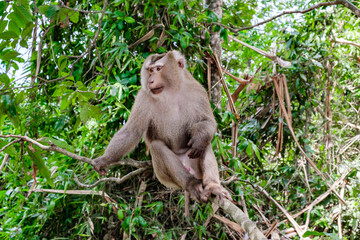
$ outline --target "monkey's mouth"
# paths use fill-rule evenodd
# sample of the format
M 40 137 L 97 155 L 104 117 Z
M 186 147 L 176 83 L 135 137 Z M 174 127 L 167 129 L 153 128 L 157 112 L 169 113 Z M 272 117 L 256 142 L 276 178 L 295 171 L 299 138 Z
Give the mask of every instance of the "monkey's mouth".
M 164 88 L 164 87 L 161 86 L 161 87 L 150 89 L 153 94 L 158 94 L 162 92 Z

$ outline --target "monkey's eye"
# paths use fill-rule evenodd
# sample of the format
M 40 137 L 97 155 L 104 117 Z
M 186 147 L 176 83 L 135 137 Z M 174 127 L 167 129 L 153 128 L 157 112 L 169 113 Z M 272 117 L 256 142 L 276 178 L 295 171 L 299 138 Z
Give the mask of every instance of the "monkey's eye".
M 156 70 L 159 71 L 161 70 L 161 67 L 157 67 Z
M 152 68 L 150 68 L 149 71 L 151 73 L 153 73 L 154 69 Z

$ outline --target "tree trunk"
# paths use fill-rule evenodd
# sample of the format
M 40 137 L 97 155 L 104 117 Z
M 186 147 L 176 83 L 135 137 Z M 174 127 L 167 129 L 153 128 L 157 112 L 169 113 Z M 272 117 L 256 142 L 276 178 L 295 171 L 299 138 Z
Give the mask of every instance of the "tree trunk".
M 221 103 L 222 87 L 220 79 L 220 76 L 217 67 L 213 64 L 211 67 L 211 89 L 208 90 L 211 91 L 211 100 L 217 109 L 221 110 Z M 221 45 L 220 32 L 214 32 L 210 29 L 210 45 L 213 51 L 213 54 L 216 54 L 221 63 Z M 215 13 L 221 20 L 222 16 L 222 0 L 205 0 L 205 4 L 209 10 Z

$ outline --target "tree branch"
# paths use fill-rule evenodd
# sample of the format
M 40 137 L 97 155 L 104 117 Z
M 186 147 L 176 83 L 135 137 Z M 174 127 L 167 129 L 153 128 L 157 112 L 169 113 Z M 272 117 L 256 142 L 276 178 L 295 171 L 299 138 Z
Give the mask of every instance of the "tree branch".
M 214 202 L 219 206 L 227 213 L 242 227 L 249 237 L 250 240 L 267 240 L 267 239 L 261 231 L 257 228 L 255 223 L 250 220 L 242 210 L 237 207 L 237 206 L 227 199 L 224 199 L 224 203 L 225 204 L 221 205 L 215 200 L 211 200 Z
M 338 1 L 347 8 L 351 10 L 357 17 L 360 17 L 360 9 L 355 6 L 355 5 L 350 2 L 346 0 L 340 0 Z
M 0 135 L 0 138 L 7 138 L 11 137 L 15 138 L 19 138 L 23 140 L 31 143 L 44 150 L 49 151 L 53 151 L 61 153 L 67 156 L 80 161 L 93 165 L 93 161 L 89 158 L 75 154 L 59 147 L 50 141 L 49 142 L 50 146 L 47 146 L 40 143 L 26 136 L 16 135 Z M 138 161 L 131 159 L 122 159 L 124 160 L 119 160 L 119 161 L 112 164 L 111 166 L 120 165 L 127 165 L 139 168 L 142 168 L 151 166 L 151 161 Z
M 320 3 L 309 8 L 304 10 L 285 11 L 269 19 L 256 24 L 251 26 L 238 29 L 230 27 L 220 23 L 213 22 L 212 24 L 221 26 L 235 33 L 242 31 L 251 29 L 269 22 L 274 20 L 284 15 L 290 14 L 299 13 L 303 14 L 318 8 L 325 6 L 339 5 L 341 4 L 355 12 L 355 14 L 359 16 L 352 8 L 354 8 L 358 10 L 355 6 L 347 1 L 343 0 L 335 0 L 337 1 L 330 2 Z
M 81 187 L 89 188 L 93 188 L 98 185 L 102 182 L 115 182 L 119 184 L 134 176 L 143 172 L 149 168 L 140 168 L 127 174 L 121 178 L 111 177 L 107 178 L 103 178 L 99 180 L 92 184 L 85 184 L 80 182 L 76 174 L 74 174 L 74 179 L 77 184 Z

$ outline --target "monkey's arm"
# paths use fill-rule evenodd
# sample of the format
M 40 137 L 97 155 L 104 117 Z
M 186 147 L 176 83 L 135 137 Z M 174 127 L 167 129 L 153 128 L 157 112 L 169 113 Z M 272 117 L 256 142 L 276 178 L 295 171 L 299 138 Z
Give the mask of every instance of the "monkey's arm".
M 140 140 L 147 127 L 148 117 L 147 115 L 148 109 L 143 109 L 144 96 L 139 92 L 127 123 L 113 136 L 108 145 L 103 155 L 103 156 L 96 158 L 93 165 L 94 169 L 99 173 L 103 175 L 107 174 L 106 168 L 112 164 L 118 161 L 125 155 L 129 153 L 136 147 Z
M 193 125 L 190 130 L 190 134 L 191 138 L 188 144 L 191 148 L 191 151 L 188 156 L 191 158 L 198 158 L 203 156 L 204 152 L 209 144 L 210 144 L 216 130 L 216 122 L 211 111 L 211 115 L 201 121 L 198 122 L 194 124 Z

